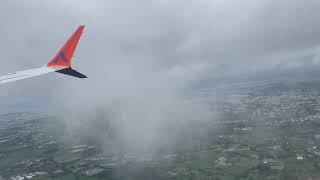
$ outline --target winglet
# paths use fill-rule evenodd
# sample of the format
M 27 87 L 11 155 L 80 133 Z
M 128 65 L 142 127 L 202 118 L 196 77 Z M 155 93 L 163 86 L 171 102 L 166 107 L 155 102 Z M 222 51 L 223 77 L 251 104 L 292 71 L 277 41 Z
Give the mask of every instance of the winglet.
M 71 67 L 71 60 L 73 56 L 75 50 L 80 39 L 82 33 L 85 26 L 84 25 L 80 25 L 77 29 L 72 35 L 66 42 L 63 46 L 57 53 L 54 57 L 47 65 L 47 67 L 58 68 L 67 68 Z
M 67 68 L 55 71 L 55 72 L 67 75 L 72 76 L 79 78 L 86 78 L 88 77 L 75 70 L 70 67 L 68 68 Z

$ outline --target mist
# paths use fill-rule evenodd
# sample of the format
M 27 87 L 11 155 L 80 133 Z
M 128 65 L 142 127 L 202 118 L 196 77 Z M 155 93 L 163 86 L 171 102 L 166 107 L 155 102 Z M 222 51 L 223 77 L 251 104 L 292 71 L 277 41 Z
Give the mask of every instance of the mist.
M 308 63 L 312 66 L 318 65 L 318 52 L 320 23 L 317 22 L 320 3 L 312 0 L 307 2 L 293 1 L 272 1 L 268 0 L 239 2 L 233 1 L 208 0 L 194 1 L 138 1 L 78 1 L 76 3 L 69 1 L 40 2 L 36 1 L 21 2 L 17 1 L 1 2 L 2 22 L 1 37 L 2 60 L 0 64 L 0 70 L 4 73 L 45 64 L 54 54 L 76 27 L 80 24 L 85 24 L 86 28 L 73 61 L 74 68 L 87 75 L 89 79 L 83 80 L 74 79 L 61 75 L 47 76 L 4 86 L 0 89 L 0 108 L 5 109 L 13 102 L 23 98 L 37 102 L 43 102 L 47 105 L 43 111 L 61 117 L 65 126 L 65 141 L 73 143 L 82 138 L 93 138 L 107 151 L 115 151 L 154 152 L 169 144 L 175 144 L 178 138 L 183 136 L 181 128 L 186 123 L 199 123 L 205 121 L 215 121 L 218 117 L 210 108 L 210 103 L 196 101 L 191 92 L 198 90 L 193 87 L 196 82 L 218 77 L 233 76 L 243 73 L 253 73 L 281 68 L 285 70 L 297 68 Z M 9 17 L 13 20 L 3 21 Z

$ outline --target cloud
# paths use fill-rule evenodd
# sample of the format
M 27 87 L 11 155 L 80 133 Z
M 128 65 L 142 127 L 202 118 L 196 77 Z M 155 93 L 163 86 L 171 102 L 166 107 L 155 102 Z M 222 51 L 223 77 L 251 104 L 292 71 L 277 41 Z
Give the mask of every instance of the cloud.
M 0 2 L 1 20 L 0 46 L 1 50 L 0 72 L 4 73 L 38 66 L 46 63 L 54 54 L 76 27 L 79 23 L 87 25 L 76 54 L 73 65 L 90 78 L 85 80 L 69 78 L 59 74 L 41 77 L 36 80 L 27 80 L 4 86 L 0 89 L 0 107 L 5 107 L 8 103 L 21 98 L 30 97 L 38 101 L 47 101 L 51 111 L 62 116 L 65 120 L 67 134 L 71 135 L 81 128 L 84 136 L 97 132 L 102 140 L 107 130 L 96 128 L 102 118 L 113 127 L 118 141 L 126 145 L 149 146 L 162 143 L 165 134 L 161 131 L 161 127 L 168 126 L 173 122 L 196 121 L 215 119 L 214 113 L 210 112 L 207 104 L 199 104 L 186 100 L 190 85 L 200 80 L 239 74 L 245 72 L 256 72 L 282 68 L 284 71 L 293 67 L 298 68 L 310 59 L 314 63 L 318 63 L 318 53 L 320 25 L 318 18 L 320 2 L 313 0 L 308 1 L 288 0 L 282 1 L 270 0 L 248 1 L 205 0 L 193 1 L 189 0 L 177 1 L 164 0 L 158 1 L 142 0 L 138 2 L 129 0 L 121 1 L 112 0 L 102 1 L 40 1 L 33 0 L 26 2 L 13 0 Z

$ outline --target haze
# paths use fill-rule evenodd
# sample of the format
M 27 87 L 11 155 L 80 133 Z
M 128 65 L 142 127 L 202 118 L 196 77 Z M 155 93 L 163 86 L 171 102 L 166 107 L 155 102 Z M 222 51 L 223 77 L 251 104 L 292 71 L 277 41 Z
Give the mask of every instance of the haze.
M 73 61 L 74 66 L 90 78 L 83 80 L 67 78 L 62 75 L 47 76 L 2 86 L 0 90 L 0 106 L 3 112 L 27 108 L 39 108 L 62 118 L 66 126 L 65 135 L 68 142 L 81 137 L 94 136 L 107 150 L 114 146 L 105 138 L 110 132 L 99 125 L 106 123 L 112 128 L 115 135 L 114 142 L 127 150 L 153 150 L 167 143 L 174 143 L 174 135 L 179 134 L 179 128 L 173 133 L 169 135 L 163 131 L 163 127 L 171 127 L 172 123 L 198 122 L 217 119 L 215 113 L 208 110 L 208 104 L 193 101 L 192 92 L 196 85 L 210 86 L 215 84 L 214 78 L 222 81 L 226 77 L 238 77 L 244 74 L 250 77 L 260 73 L 279 71 L 293 71 L 319 66 L 320 23 L 318 22 L 320 2 L 315 0 L 304 1 L 292 0 L 281 1 L 273 0 L 238 1 L 224 0 L 177 1 L 165 0 L 118 1 L 114 0 L 102 1 L 21 1 L 13 0 L 0 2 L 1 21 L 0 38 L 1 55 L 0 72 L 4 73 L 36 67 L 47 63 L 58 49 L 79 24 L 85 24 L 86 28 Z

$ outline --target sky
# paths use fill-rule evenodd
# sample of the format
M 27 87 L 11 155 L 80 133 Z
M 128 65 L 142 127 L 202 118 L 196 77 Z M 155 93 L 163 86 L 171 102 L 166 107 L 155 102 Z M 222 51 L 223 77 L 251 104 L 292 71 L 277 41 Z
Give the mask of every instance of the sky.
M 119 142 L 131 145 L 134 140 L 139 138 L 142 142 L 136 146 L 150 146 L 161 141 L 161 127 L 172 121 L 197 121 L 217 118 L 208 109 L 207 104 L 197 104 L 186 101 L 184 97 L 192 85 L 200 81 L 214 84 L 210 79 L 229 77 L 237 77 L 243 74 L 252 77 L 262 73 L 294 71 L 298 69 L 319 66 L 320 30 L 319 14 L 320 2 L 316 0 L 247 0 L 243 1 L 229 0 L 142 0 L 138 1 L 124 0 L 77 0 L 44 1 L 31 0 L 25 1 L 11 0 L 0 2 L 0 46 L 1 52 L 0 73 L 5 73 L 42 66 L 48 62 L 64 42 L 80 24 L 87 25 L 73 60 L 73 67 L 90 78 L 83 80 L 75 79 L 59 74 L 53 74 L 3 85 L 0 90 L 0 106 L 3 111 L 12 111 L 12 107 L 26 108 L 30 104 L 31 108 L 37 106 L 63 118 L 66 126 L 66 136 L 72 136 L 79 128 L 88 127 L 84 136 L 95 130 L 97 123 L 96 119 L 112 119 L 111 123 L 120 138 Z

